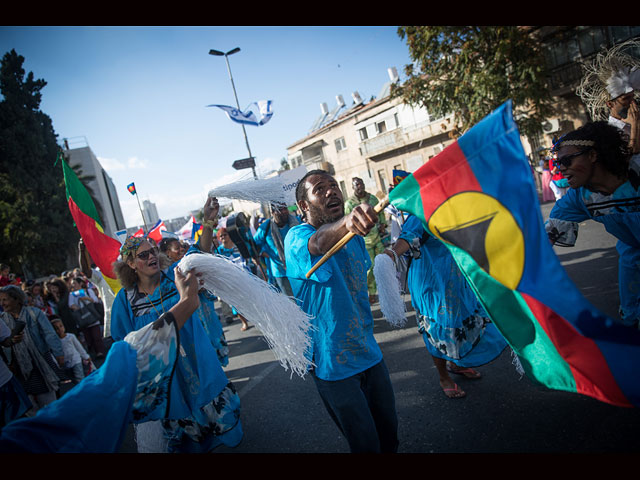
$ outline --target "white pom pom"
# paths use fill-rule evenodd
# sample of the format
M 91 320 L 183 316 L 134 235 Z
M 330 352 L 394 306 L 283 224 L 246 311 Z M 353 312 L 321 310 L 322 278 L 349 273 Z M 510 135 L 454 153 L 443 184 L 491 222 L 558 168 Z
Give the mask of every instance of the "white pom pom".
M 389 256 L 383 253 L 376 256 L 374 263 L 374 274 L 378 290 L 379 302 L 382 313 L 390 324 L 397 327 L 403 327 L 406 321 L 406 309 L 404 300 L 401 291 L 394 262 Z
M 285 370 L 290 369 L 303 378 L 312 364 L 306 356 L 311 350 L 310 332 L 313 327 L 310 322 L 311 317 L 302 311 L 293 299 L 282 294 L 269 284 L 222 256 L 202 253 L 184 256 L 178 265 L 181 272 L 187 272 L 193 269 L 202 276 L 198 277 L 203 281 L 203 287 L 233 307 L 250 322 L 256 325 L 264 336 L 269 346 Z

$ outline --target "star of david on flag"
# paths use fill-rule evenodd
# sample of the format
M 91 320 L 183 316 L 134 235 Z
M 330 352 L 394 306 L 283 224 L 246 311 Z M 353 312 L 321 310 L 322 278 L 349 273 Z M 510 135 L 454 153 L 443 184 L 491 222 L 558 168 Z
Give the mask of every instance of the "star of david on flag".
M 271 118 L 273 114 L 271 100 L 261 100 L 257 102 L 254 102 L 247 106 L 243 112 L 234 107 L 216 104 L 208 105 L 206 107 L 217 107 L 223 110 L 230 119 L 238 123 L 258 126 L 266 124 Z

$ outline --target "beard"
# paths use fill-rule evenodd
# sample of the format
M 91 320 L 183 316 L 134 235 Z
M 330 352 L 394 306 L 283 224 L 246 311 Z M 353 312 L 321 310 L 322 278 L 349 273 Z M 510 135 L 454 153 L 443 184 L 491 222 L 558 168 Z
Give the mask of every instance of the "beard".
M 334 222 L 338 220 L 344 216 L 344 204 L 342 207 L 341 211 L 337 213 L 333 214 L 328 213 L 325 209 L 309 204 L 309 209 L 308 216 L 313 218 L 319 225 L 319 226 Z

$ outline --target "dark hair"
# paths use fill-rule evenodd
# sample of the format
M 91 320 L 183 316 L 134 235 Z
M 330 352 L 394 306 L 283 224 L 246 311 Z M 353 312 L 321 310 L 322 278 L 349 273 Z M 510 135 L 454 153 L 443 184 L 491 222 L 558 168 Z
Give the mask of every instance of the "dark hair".
M 559 139 L 554 146 L 554 152 L 563 146 L 563 143 L 569 140 L 588 140 L 593 141 L 596 145 L 586 147 L 585 150 L 594 149 L 597 155 L 597 160 L 603 167 L 607 171 L 619 177 L 627 177 L 628 165 L 629 158 L 631 154 L 627 141 L 622 130 L 610 124 L 606 121 L 597 121 L 588 123 L 579 128 L 568 133 Z
M 175 242 L 179 242 L 177 243 L 180 244 L 179 240 L 176 238 L 171 238 L 167 237 L 169 238 L 164 238 L 160 241 L 159 246 L 160 251 L 164 253 L 168 250 L 170 245 Z
M 315 169 L 317 170 L 312 170 L 305 174 L 298 182 L 296 189 L 296 202 L 298 205 L 301 200 L 307 201 L 307 191 L 305 186 L 306 180 L 310 177 L 314 175 L 323 175 L 332 176 L 329 172 L 319 169 Z M 306 223 L 306 215 L 303 209 L 299 207 L 300 209 L 302 221 Z
M 49 286 L 56 285 L 58 288 L 60 292 L 61 297 L 63 298 L 67 296 L 69 292 L 69 289 L 65 281 L 59 278 L 56 278 L 48 282 L 49 287 L 48 285 L 44 285 L 48 292 L 50 290 Z
M 310 176 L 322 174 L 320 175 L 326 175 L 331 176 L 329 172 L 319 169 L 315 169 L 317 170 L 312 170 L 305 174 L 299 181 L 296 187 L 296 202 L 299 202 L 301 200 L 307 200 L 306 189 L 304 185 L 306 181 Z

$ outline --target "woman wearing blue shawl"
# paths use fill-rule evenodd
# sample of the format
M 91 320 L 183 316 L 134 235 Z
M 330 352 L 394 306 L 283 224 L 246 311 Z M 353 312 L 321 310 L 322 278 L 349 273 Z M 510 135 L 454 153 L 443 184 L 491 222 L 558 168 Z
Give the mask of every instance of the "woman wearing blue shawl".
M 223 371 L 216 351 L 204 327 L 207 322 L 201 302 L 180 331 L 180 349 L 170 387 L 168 408 L 157 420 L 136 424 L 136 438 L 139 452 L 165 452 L 188 453 L 207 452 L 222 444 L 234 446 L 240 442 L 242 435 L 239 397 Z M 113 266 L 123 287 L 117 294 L 112 308 L 111 331 L 113 340 L 123 340 L 129 333 L 152 323 L 179 301 L 179 293 L 176 287 L 173 269 L 161 270 L 157 249 L 145 237 L 128 237 L 121 249 L 122 261 Z
M 175 381 L 175 372 L 183 346 L 185 326 L 190 323 L 200 304 L 198 293 L 199 286 L 195 273 L 189 272 L 184 276 L 176 270 L 175 283 L 179 299 L 154 321 L 128 334 L 124 340 L 113 344 L 103 365 L 61 398 L 40 410 L 36 416 L 12 421 L 0 431 L 0 451 L 4 453 L 15 452 L 50 453 L 114 453 L 118 451 L 130 423 L 164 418 L 169 409 L 170 392 Z M 234 432 L 241 434 L 240 424 L 238 420 Z
M 554 149 L 557 153 L 557 166 L 568 180 L 570 188 L 567 194 L 555 204 L 545 225 L 551 243 L 560 246 L 574 246 L 577 239 L 579 224 L 590 219 L 603 224 L 606 230 L 618 239 L 616 247 L 619 254 L 619 273 L 620 319 L 626 325 L 636 328 L 640 325 L 640 197 L 640 155 L 632 155 L 628 141 L 623 131 L 605 121 L 599 121 L 587 124 L 565 135 L 556 142 Z

